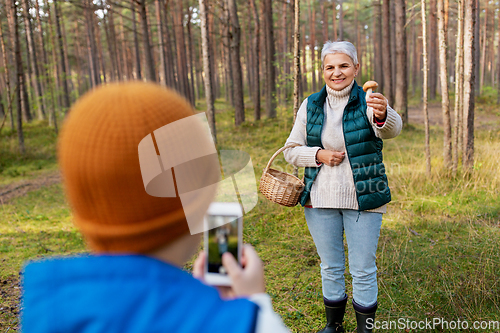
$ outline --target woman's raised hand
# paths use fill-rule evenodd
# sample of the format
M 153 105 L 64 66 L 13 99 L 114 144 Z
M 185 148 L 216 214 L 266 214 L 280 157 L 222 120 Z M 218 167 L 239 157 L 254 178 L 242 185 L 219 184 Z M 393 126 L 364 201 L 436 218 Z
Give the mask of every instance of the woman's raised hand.
M 380 93 L 371 93 L 368 99 L 367 100 L 367 105 L 368 107 L 372 107 L 373 111 L 373 115 L 379 120 L 385 120 L 387 111 L 387 107 L 388 103 L 386 98 Z
M 333 151 L 324 149 L 320 149 L 317 153 L 316 158 L 317 161 L 326 165 L 330 166 L 334 166 L 338 165 L 342 162 L 345 157 L 345 152 Z

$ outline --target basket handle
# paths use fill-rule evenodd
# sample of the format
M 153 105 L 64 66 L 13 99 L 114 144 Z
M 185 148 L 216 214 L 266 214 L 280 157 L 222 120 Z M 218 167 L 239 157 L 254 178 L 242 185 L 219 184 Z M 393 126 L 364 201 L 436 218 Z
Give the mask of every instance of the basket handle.
M 264 173 L 267 173 L 272 163 L 276 157 L 278 155 L 283 151 L 289 148 L 297 147 L 298 146 L 303 146 L 300 144 L 292 143 L 294 144 L 288 144 L 281 148 L 276 152 L 274 154 L 270 159 L 265 169 L 264 168 Z

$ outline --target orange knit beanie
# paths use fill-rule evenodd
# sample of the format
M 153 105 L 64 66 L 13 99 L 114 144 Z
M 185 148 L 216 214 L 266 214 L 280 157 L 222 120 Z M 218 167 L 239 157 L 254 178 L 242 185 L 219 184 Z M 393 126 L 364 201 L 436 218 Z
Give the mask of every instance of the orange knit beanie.
M 73 210 L 74 221 L 84 235 L 90 247 L 97 252 L 115 252 L 144 253 L 158 248 L 189 232 L 188 226 L 180 198 L 164 198 L 151 196 L 146 193 L 143 183 L 138 155 L 138 144 L 144 137 L 163 126 L 194 114 L 191 106 L 186 100 L 174 92 L 154 84 L 139 82 L 112 84 L 100 87 L 80 98 L 72 108 L 64 124 L 58 143 L 58 158 L 64 181 L 66 193 Z

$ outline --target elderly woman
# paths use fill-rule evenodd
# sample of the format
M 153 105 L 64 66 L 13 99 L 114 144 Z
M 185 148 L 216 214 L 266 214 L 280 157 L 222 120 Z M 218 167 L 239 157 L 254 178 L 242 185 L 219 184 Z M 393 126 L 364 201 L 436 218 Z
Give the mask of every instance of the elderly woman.
M 306 220 L 321 260 L 322 285 L 327 325 L 320 333 L 343 332 L 342 324 L 347 300 L 344 275 L 345 263 L 343 236 L 345 231 L 348 248 L 349 270 L 353 280 L 353 306 L 356 313 L 357 332 L 371 332 L 371 322 L 374 318 L 377 307 L 376 251 L 381 228 L 382 216 L 391 197 L 382 157 L 383 139 L 395 138 L 402 130 L 402 121 L 398 113 L 388 106 L 387 100 L 381 93 L 372 93 L 366 101 L 364 90 L 354 81 L 359 69 L 356 49 L 350 42 L 325 42 L 321 55 L 323 75 L 326 85 L 317 93 L 310 95 L 301 105 L 294 125 L 286 144 L 296 143 L 302 146 L 285 149 L 285 159 L 294 166 L 305 167 L 304 181 L 306 186 L 299 200 L 303 206 Z

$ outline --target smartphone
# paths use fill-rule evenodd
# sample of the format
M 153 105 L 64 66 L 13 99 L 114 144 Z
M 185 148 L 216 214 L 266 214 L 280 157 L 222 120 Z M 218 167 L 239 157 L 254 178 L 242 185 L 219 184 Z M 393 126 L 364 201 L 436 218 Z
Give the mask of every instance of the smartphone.
M 242 217 L 243 213 L 240 203 L 234 203 L 224 202 L 222 203 L 216 202 L 211 204 L 205 217 L 204 247 L 206 252 L 205 272 L 204 277 L 205 282 L 210 285 L 225 286 L 230 286 L 231 282 L 226 270 L 222 263 L 222 255 L 226 252 L 231 252 L 240 264 L 241 256 L 242 234 Z

